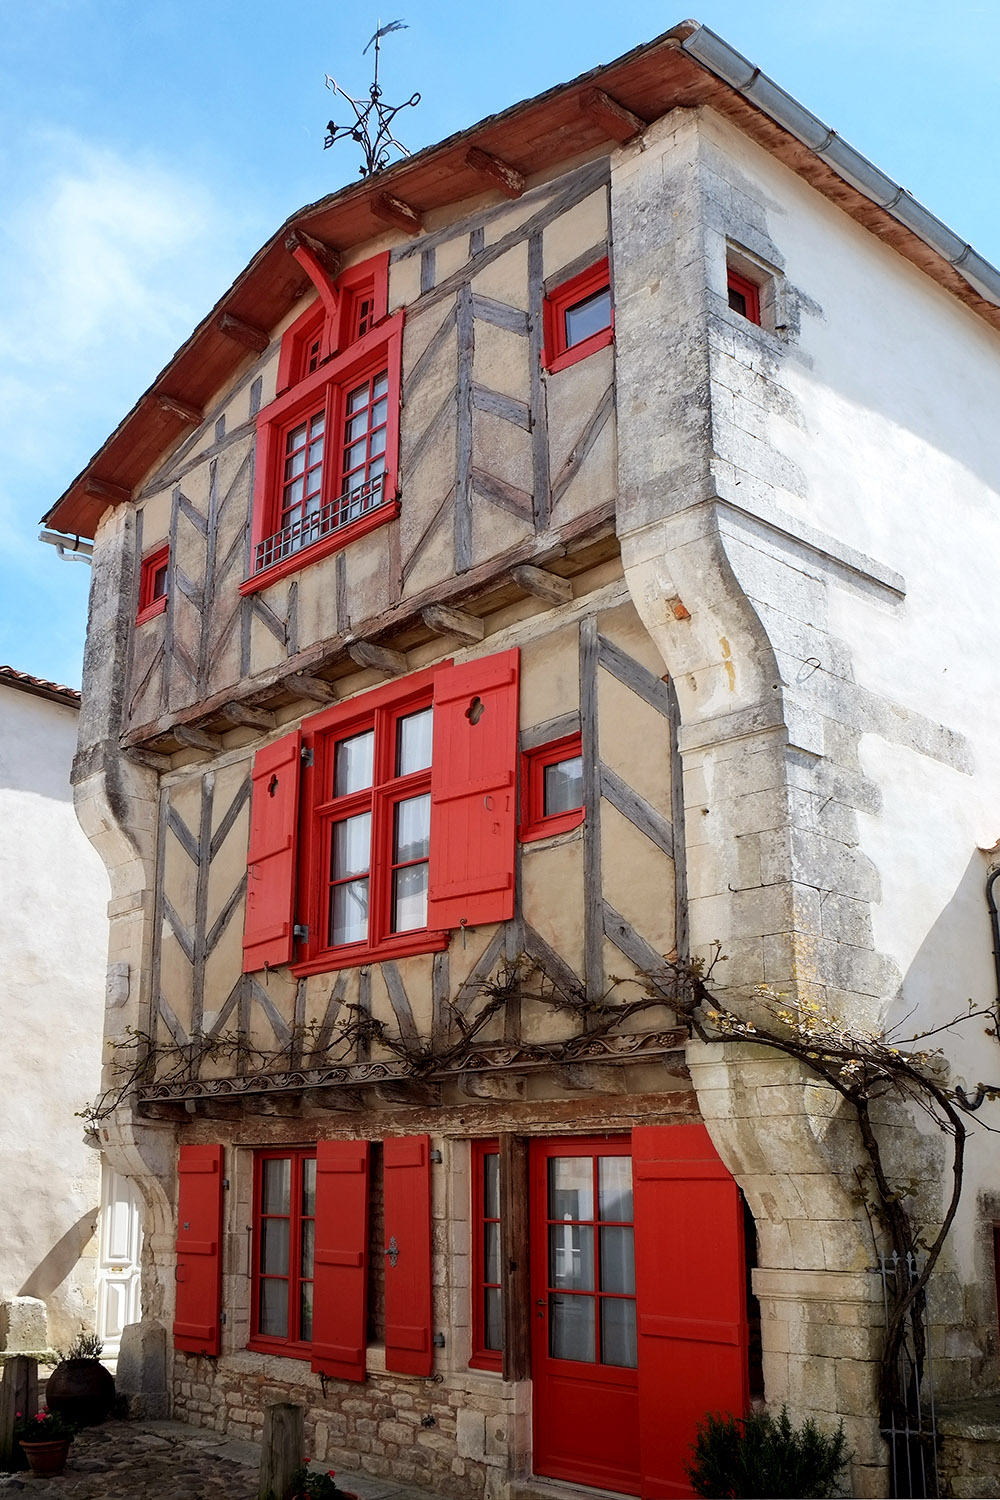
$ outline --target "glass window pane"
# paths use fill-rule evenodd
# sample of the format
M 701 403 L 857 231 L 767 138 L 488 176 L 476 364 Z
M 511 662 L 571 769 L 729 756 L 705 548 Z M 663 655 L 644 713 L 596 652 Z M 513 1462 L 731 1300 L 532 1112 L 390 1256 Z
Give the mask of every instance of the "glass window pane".
M 368 430 L 368 411 L 365 409 L 349 419 L 345 427 L 345 444 L 365 437 Z
M 366 873 L 369 869 L 371 841 L 371 813 L 367 811 L 334 824 L 331 857 L 331 878 L 338 879 Z
M 302 1221 L 301 1268 L 301 1276 L 308 1279 L 312 1279 L 314 1260 L 314 1221 L 310 1219 Z
M 549 1161 L 549 1218 L 554 1219 L 589 1220 L 593 1218 L 593 1159 L 589 1157 L 556 1157 Z
M 285 1338 L 288 1331 L 288 1286 L 286 1281 L 278 1279 L 267 1279 L 260 1282 L 259 1321 L 259 1332 L 264 1335 Z
M 302 1213 L 306 1216 L 313 1216 L 315 1211 L 316 1171 L 316 1160 L 308 1158 L 303 1160 L 302 1183 Z
M 582 757 L 577 756 L 544 767 L 543 811 L 546 816 L 581 808 L 583 802 Z
M 604 288 L 566 310 L 565 315 L 566 344 L 569 349 L 609 326 L 611 321 L 611 306 L 610 289 Z
M 601 1298 L 600 1302 L 601 1308 L 601 1347 L 602 1363 L 621 1367 L 632 1368 L 637 1367 L 636 1304 L 630 1299 Z
M 485 1288 L 484 1297 L 484 1347 L 491 1350 L 499 1350 L 503 1349 L 502 1294 L 498 1287 Z
M 306 424 L 301 424 L 293 429 L 287 434 L 286 443 L 286 453 L 290 453 L 299 448 L 305 443 L 307 430 Z
M 428 858 L 429 852 L 430 810 L 431 799 L 430 793 L 398 802 L 395 807 L 394 863 Z
M 167 584 L 168 566 L 165 564 L 156 569 L 154 576 L 152 594 L 153 599 L 157 599 L 162 597 L 166 594 Z
M 309 425 L 310 429 L 310 436 L 313 437 L 323 433 L 325 425 L 325 411 L 321 410 L 312 417 Z
M 313 1334 L 313 1285 L 311 1281 L 300 1284 L 300 1320 L 299 1337 L 302 1342 L 311 1342 Z
M 433 709 L 429 707 L 399 718 L 397 725 L 396 775 L 403 775 L 427 768 L 431 765 Z
M 493 1222 L 484 1224 L 484 1281 L 490 1283 L 500 1283 L 500 1244 L 499 1223 Z
M 353 942 L 363 941 L 367 936 L 368 926 L 368 879 L 363 879 L 335 886 L 332 891 L 330 917 L 330 942 L 332 946 Z
M 372 409 L 371 416 L 371 423 L 372 427 L 381 427 L 386 423 L 387 419 L 388 403 L 384 399 L 376 402 Z
M 285 470 L 285 475 L 286 479 L 290 479 L 302 473 L 305 467 L 306 457 L 306 452 L 305 448 L 301 448 L 286 459 Z
M 370 384 L 366 382 L 348 394 L 346 405 L 347 412 L 352 414 L 368 404 Z
M 339 796 L 368 788 L 372 785 L 374 736 L 374 730 L 370 730 L 337 743 L 335 753 L 334 782 L 333 795 Z
M 392 932 L 412 931 L 425 927 L 427 922 L 428 866 L 426 862 L 401 868 L 393 873 L 393 905 Z
M 362 441 L 352 445 L 345 450 L 344 467 L 346 472 L 354 471 L 363 465 L 367 456 L 367 441 Z
M 562 1289 L 591 1290 L 595 1287 L 594 1270 L 594 1232 L 591 1227 L 567 1223 L 550 1225 L 549 1232 L 549 1265 L 550 1285 Z
M 288 1214 L 290 1205 L 291 1162 L 288 1158 L 279 1159 L 265 1158 L 262 1162 L 262 1213 L 267 1214 Z
M 385 449 L 386 439 L 386 432 L 384 428 L 380 428 L 371 435 L 370 449 L 371 455 L 383 454 Z
M 261 1252 L 260 1269 L 262 1273 L 284 1276 L 289 1272 L 289 1221 L 285 1219 L 263 1219 L 261 1226 Z
M 322 436 L 310 443 L 308 451 L 310 466 L 315 466 L 321 462 L 323 455 L 324 442 Z
M 555 1358 L 591 1363 L 596 1363 L 594 1299 L 589 1297 L 567 1296 L 552 1294 L 549 1299 L 550 1323 L 550 1355 Z
M 629 1223 L 633 1221 L 632 1166 L 631 1156 L 601 1156 L 598 1161 L 599 1205 L 599 1216 L 602 1220 L 619 1221 Z
M 635 1295 L 635 1283 L 633 1233 L 632 1227 L 601 1227 L 600 1235 L 601 1291 Z
M 387 372 L 382 372 L 375 380 L 373 384 L 373 400 L 386 395 L 388 388 L 388 377 Z
M 499 1153 L 491 1152 L 483 1158 L 484 1184 L 484 1218 L 499 1218 L 500 1214 L 499 1201 Z

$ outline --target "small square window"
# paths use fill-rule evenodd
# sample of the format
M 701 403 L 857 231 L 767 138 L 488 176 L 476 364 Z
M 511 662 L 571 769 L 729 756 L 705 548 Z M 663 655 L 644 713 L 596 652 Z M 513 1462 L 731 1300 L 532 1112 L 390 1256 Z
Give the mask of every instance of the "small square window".
M 583 765 L 581 735 L 575 734 L 547 744 L 525 753 L 522 758 L 520 841 L 527 842 L 565 832 L 579 825 L 584 817 Z
M 757 285 L 730 268 L 727 277 L 729 307 L 749 321 L 759 326 L 761 322 L 760 301 L 760 293 Z
M 554 288 L 546 297 L 543 310 L 544 324 L 544 342 L 543 361 L 545 368 L 554 373 L 610 344 L 613 339 L 614 319 L 610 285 L 609 261 L 605 258 L 583 272 Z
M 166 610 L 169 573 L 169 545 L 163 545 L 145 557 L 141 562 L 137 623 L 141 624 Z

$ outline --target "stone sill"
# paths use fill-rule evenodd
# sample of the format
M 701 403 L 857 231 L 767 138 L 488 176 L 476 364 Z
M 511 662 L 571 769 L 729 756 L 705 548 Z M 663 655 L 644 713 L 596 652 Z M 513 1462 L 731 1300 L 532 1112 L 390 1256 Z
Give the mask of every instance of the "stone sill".
M 994 1390 L 968 1399 L 943 1403 L 938 1406 L 936 1413 L 936 1423 L 939 1434 L 973 1441 L 1000 1442 L 1000 1390 Z
M 574 1485 L 555 1480 L 533 1477 L 526 1480 L 513 1480 L 509 1486 L 509 1500 L 635 1500 L 635 1496 L 627 1496 L 617 1492 Z

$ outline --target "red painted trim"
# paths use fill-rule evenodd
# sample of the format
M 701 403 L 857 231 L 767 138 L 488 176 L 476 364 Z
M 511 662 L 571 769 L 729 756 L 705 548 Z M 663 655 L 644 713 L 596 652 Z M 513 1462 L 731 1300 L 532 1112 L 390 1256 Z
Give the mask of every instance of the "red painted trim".
M 745 312 L 739 315 L 745 316 L 747 320 L 759 326 L 761 322 L 759 287 L 732 269 L 727 267 L 727 291 L 734 291 L 745 299 Z
M 565 317 L 568 310 L 605 288 L 610 289 L 609 259 L 605 258 L 555 289 L 544 299 L 543 310 L 544 343 L 542 357 L 543 366 L 551 373 L 556 373 L 614 342 L 614 309 L 612 304 L 609 324 L 586 339 L 571 346 L 567 345 Z
M 311 1342 L 298 1338 L 301 1277 L 302 1215 L 301 1209 L 303 1161 L 316 1158 L 316 1147 L 303 1148 L 272 1148 L 256 1152 L 254 1158 L 254 1192 L 252 1222 L 252 1257 L 251 1330 L 247 1346 L 260 1352 L 281 1354 L 286 1357 L 307 1359 L 311 1357 Z M 288 1219 L 289 1229 L 287 1289 L 288 1294 L 287 1325 L 290 1334 L 285 1338 L 260 1334 L 259 1327 L 260 1288 L 262 1278 L 260 1268 L 262 1233 L 262 1186 L 263 1162 L 268 1159 L 291 1160 L 289 1207 Z
M 487 1284 L 485 1274 L 485 1226 L 487 1221 L 484 1184 L 485 1160 L 488 1155 L 499 1155 L 499 1142 L 494 1140 L 471 1142 L 471 1173 L 472 1177 L 471 1210 L 472 1260 L 472 1350 L 469 1365 L 473 1368 L 500 1372 L 502 1368 L 502 1350 L 486 1348 L 485 1321 L 485 1292 Z M 490 1216 L 489 1221 L 499 1224 L 500 1219 Z
M 585 812 L 583 807 L 547 816 L 544 811 L 544 772 L 547 767 L 560 761 L 582 755 L 582 734 L 576 733 L 522 753 L 520 773 L 520 807 L 522 823 L 518 831 L 519 842 L 528 842 L 570 831 L 584 821 Z
M 223 1189 L 222 1184 L 224 1149 L 221 1144 L 180 1145 L 178 1160 L 178 1214 L 175 1274 L 176 1298 L 172 1331 L 176 1349 L 217 1357 L 221 1349 L 221 1284 L 223 1217 Z
M 138 607 L 136 623 L 140 625 L 166 611 L 170 580 L 169 569 L 169 543 L 165 543 L 141 559 Z M 168 569 L 163 593 L 154 595 L 157 575 L 165 565 Z
M 252 593 L 347 545 L 377 526 L 396 518 L 388 509 L 398 498 L 399 424 L 401 389 L 403 309 L 384 319 L 342 352 L 280 394 L 258 413 L 251 556 L 251 568 L 258 545 L 279 530 L 284 433 L 304 416 L 324 406 L 327 416 L 321 504 L 328 504 L 341 493 L 342 445 L 337 436 L 341 428 L 342 406 L 349 384 L 385 368 L 388 373 L 388 397 L 383 504 L 357 521 L 306 546 L 266 571 L 251 574 L 239 587 L 242 594 Z M 294 354 L 288 356 L 287 370 L 294 369 Z
M 300 976 L 357 966 L 382 959 L 443 950 L 448 944 L 449 934 L 438 928 L 427 928 L 391 933 L 392 808 L 404 796 L 419 795 L 431 789 L 432 767 L 400 777 L 394 773 L 396 724 L 403 715 L 431 706 L 433 686 L 441 666 L 418 672 L 320 712 L 303 724 L 304 746 L 312 752 L 313 764 L 304 772 L 299 867 L 302 906 L 310 937 L 291 973 Z M 368 937 L 365 942 L 328 946 L 326 942 L 330 828 L 342 816 L 371 809 L 372 818 Z M 336 798 L 326 795 L 325 788 L 333 788 L 333 761 L 337 742 L 370 728 L 375 732 L 373 783 L 370 789 Z
M 385 1283 L 385 1370 L 426 1377 L 432 1374 L 434 1361 L 431 1213 L 430 1140 L 426 1134 L 406 1137 L 389 1137 L 383 1143 L 384 1199 L 384 1231 L 387 1252 L 395 1241 L 399 1252 L 394 1264 L 387 1257 Z
M 351 323 L 359 295 L 370 291 L 374 304 L 371 321 L 373 326 L 378 326 L 388 315 L 388 284 L 389 252 L 385 251 L 345 270 L 338 278 L 337 284 L 340 297 L 336 347 L 342 351 L 352 340 L 353 331 Z
M 320 359 L 327 359 L 331 351 L 330 340 L 331 321 L 321 299 L 317 298 L 289 327 L 283 335 L 280 349 L 276 391 L 281 396 L 291 387 L 310 373 L 304 368 L 303 361 L 306 347 L 318 332 L 321 339 Z

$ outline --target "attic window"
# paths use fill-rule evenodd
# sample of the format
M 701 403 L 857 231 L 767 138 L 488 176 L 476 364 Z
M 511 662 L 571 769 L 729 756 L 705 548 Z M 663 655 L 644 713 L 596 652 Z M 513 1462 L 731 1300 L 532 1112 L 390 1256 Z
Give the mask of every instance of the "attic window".
M 141 624 L 165 611 L 167 603 L 169 568 L 169 544 L 164 544 L 143 558 L 140 569 L 139 601 L 136 623 Z
M 543 309 L 544 327 L 543 363 L 550 372 L 555 373 L 611 343 L 613 339 L 614 320 L 608 259 L 604 258 L 583 272 L 556 286 L 546 296 Z

